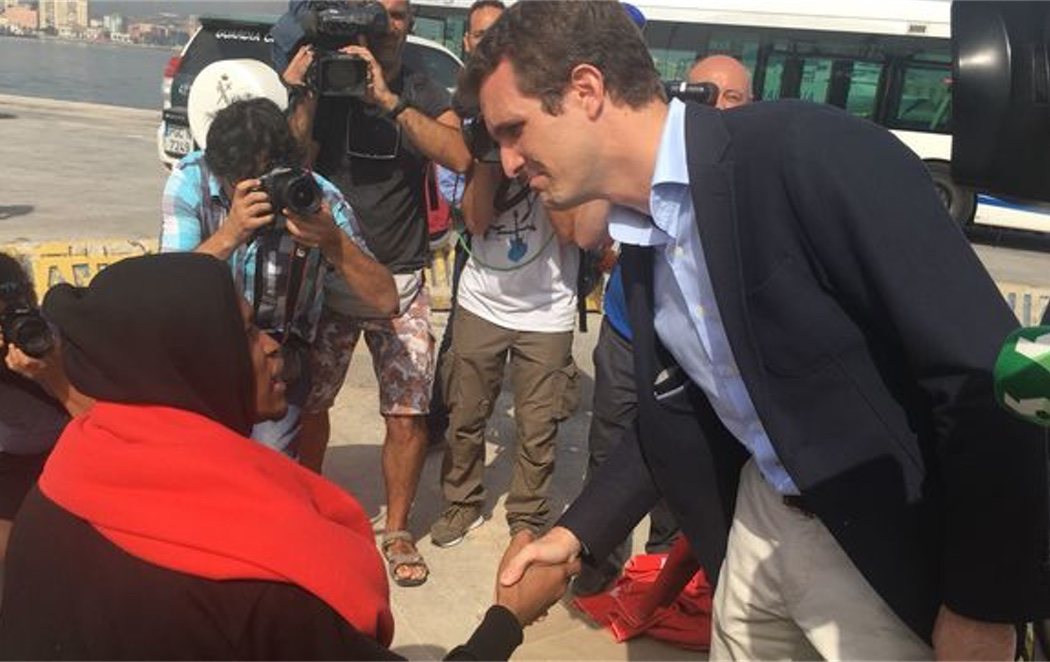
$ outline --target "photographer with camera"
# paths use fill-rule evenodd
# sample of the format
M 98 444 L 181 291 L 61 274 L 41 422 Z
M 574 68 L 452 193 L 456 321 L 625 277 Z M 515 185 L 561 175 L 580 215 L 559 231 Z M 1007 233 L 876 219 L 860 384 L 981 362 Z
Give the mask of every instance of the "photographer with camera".
M 25 496 L 36 481 L 52 448 L 69 419 L 89 408 L 93 401 L 72 387 L 63 370 L 56 339 L 37 307 L 35 294 L 25 271 L 14 257 L 0 252 L 0 348 L 5 359 L 0 366 L 0 564 L 4 559 L 13 520 Z
M 161 252 L 192 251 L 207 253 L 230 263 L 236 284 L 253 306 L 260 327 L 282 342 L 290 412 L 281 420 L 256 424 L 251 437 L 292 456 L 301 408 L 311 385 L 309 362 L 320 316 L 326 272 L 332 272 L 376 315 L 390 315 L 396 308 L 396 294 L 390 273 L 367 253 L 353 211 L 336 188 L 324 178 L 298 168 L 301 155 L 281 109 L 267 98 L 237 100 L 217 113 L 207 133 L 206 149 L 186 155 L 174 168 L 164 189 Z
M 305 463 L 319 470 L 330 432 L 328 413 L 344 380 L 354 346 L 362 333 L 371 352 L 380 392 L 380 410 L 386 425 L 382 462 L 387 504 L 386 525 L 381 545 L 394 581 L 403 587 L 422 584 L 430 573 L 406 526 L 425 456 L 427 443 L 426 421 L 434 374 L 434 341 L 431 328 L 429 291 L 423 277 L 429 251 L 423 178 L 431 160 L 462 173 L 472 160 L 459 131 L 459 119 L 451 109 L 448 91 L 403 61 L 403 51 L 412 23 L 408 0 L 373 2 L 294 2 L 273 30 L 275 65 L 292 91 L 291 127 L 319 171 L 335 183 L 351 202 L 362 226 L 366 242 L 379 261 L 393 272 L 400 299 L 398 316 L 381 320 L 369 314 L 337 283 L 328 289 L 319 338 L 331 350 L 317 355 L 311 367 L 319 378 L 307 401 L 300 440 Z M 368 68 L 363 76 L 356 72 L 362 64 Z

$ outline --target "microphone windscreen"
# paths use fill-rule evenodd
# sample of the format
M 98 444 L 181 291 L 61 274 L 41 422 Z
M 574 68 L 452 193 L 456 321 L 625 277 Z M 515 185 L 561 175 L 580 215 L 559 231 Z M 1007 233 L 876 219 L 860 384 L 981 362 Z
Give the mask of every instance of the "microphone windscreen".
M 1011 333 L 1003 343 L 994 367 L 994 387 L 996 401 L 1008 411 L 1020 418 L 1040 426 L 1050 427 L 1050 326 L 1021 327 Z

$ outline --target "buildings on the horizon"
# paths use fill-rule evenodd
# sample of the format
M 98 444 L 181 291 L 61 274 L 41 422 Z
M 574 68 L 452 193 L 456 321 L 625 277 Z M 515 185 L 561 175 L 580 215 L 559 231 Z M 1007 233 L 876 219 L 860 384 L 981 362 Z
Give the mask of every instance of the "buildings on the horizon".
M 55 35 L 63 38 L 176 46 L 183 44 L 187 41 L 195 26 L 195 19 L 172 15 L 136 20 L 117 13 L 109 14 L 99 19 L 90 18 L 90 0 L 0 0 L 0 34 L 9 34 L 33 36 L 39 33 Z
M 81 32 L 89 26 L 89 0 L 37 0 L 39 19 L 38 25 L 39 29 L 53 29 L 59 32 L 76 33 Z

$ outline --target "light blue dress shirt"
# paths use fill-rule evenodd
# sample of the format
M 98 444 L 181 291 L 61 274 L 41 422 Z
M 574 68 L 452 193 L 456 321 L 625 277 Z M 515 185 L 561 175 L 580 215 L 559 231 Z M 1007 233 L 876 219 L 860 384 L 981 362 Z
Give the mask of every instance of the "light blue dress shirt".
M 655 330 L 664 345 L 690 377 L 706 394 L 715 412 L 730 433 L 748 449 L 765 479 L 781 494 L 799 494 L 798 489 L 780 462 L 759 418 L 738 368 L 719 311 L 699 235 L 689 184 L 685 137 L 685 104 L 672 99 L 659 147 L 651 187 L 650 202 L 651 218 L 622 207 L 616 207 L 610 217 L 610 235 L 621 243 L 654 247 L 654 272 Z

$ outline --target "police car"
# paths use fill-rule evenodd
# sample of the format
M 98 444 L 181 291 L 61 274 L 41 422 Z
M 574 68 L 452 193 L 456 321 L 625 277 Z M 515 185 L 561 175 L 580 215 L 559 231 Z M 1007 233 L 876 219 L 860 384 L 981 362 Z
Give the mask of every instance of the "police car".
M 272 37 L 268 34 L 277 17 L 205 17 L 200 18 L 200 27 L 179 54 L 172 57 L 165 68 L 162 86 L 163 101 L 162 120 L 157 132 L 157 145 L 160 161 L 168 168 L 188 153 L 196 149 L 211 116 L 234 99 L 244 96 L 265 96 L 278 100 L 286 96 L 271 60 Z M 462 64 L 453 53 L 435 42 L 410 35 L 403 53 L 405 63 L 415 70 L 425 72 L 438 84 L 452 91 Z

